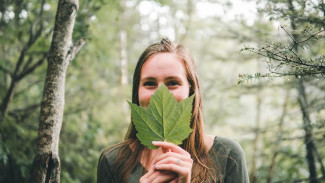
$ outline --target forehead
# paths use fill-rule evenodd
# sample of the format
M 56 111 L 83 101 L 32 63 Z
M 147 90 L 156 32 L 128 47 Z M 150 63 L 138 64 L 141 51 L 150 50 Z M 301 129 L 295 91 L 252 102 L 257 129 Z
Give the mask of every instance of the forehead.
M 173 53 L 159 53 L 154 55 L 153 55 L 147 59 L 143 66 L 141 70 L 141 78 L 146 76 L 149 75 L 161 75 L 165 74 L 180 75 L 186 75 L 186 72 L 184 63 L 180 58 L 179 56 Z

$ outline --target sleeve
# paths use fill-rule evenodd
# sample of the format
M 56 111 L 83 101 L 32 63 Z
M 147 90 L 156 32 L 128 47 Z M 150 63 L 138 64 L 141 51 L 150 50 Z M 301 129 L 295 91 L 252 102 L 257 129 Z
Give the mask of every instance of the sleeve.
M 228 139 L 228 144 L 230 149 L 227 162 L 226 168 L 225 179 L 224 183 L 249 183 L 249 179 L 246 162 L 245 158 L 245 154 L 242 148 L 239 143 L 231 139 Z
M 114 171 L 113 173 L 111 166 L 112 168 L 110 161 L 109 154 L 104 154 L 104 152 L 103 152 L 100 157 L 99 159 L 97 171 L 97 183 L 112 183 L 116 182 L 116 177 L 114 175 Z

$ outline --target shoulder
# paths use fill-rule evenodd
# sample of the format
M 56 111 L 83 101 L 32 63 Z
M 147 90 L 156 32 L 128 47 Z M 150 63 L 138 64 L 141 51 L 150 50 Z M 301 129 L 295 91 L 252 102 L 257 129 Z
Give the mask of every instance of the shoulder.
M 118 144 L 113 146 L 112 146 L 104 150 L 101 154 L 99 160 L 99 162 L 103 162 L 102 161 L 112 164 L 115 160 L 117 156 L 118 152 L 120 148 L 120 145 Z
M 213 147 L 213 151 L 216 153 L 218 165 L 223 168 L 222 169 L 224 177 L 224 182 L 229 183 L 227 182 L 232 182 L 245 183 L 249 182 L 248 177 L 247 167 L 245 158 L 245 154 L 242 147 L 241 146 L 236 140 L 229 138 L 217 136 L 216 138 L 215 136 Z
M 230 138 L 218 136 L 217 135 L 214 139 L 213 145 L 209 153 L 214 162 L 217 163 L 219 167 L 228 168 L 229 168 L 229 166 L 235 167 L 234 166 L 242 165 L 246 165 L 245 154 L 242 148 L 239 143 L 235 140 Z
M 101 154 L 98 162 L 97 173 L 97 183 L 107 183 L 107 181 L 110 182 L 116 182 L 117 178 L 116 176 L 116 172 L 114 164 L 115 162 L 120 149 L 121 149 L 121 145 L 118 144 L 110 147 L 104 150 Z
M 112 165 L 114 162 L 116 158 L 118 153 L 118 149 L 120 149 L 115 145 L 113 146 L 112 146 L 104 150 L 101 154 L 99 158 L 98 165 L 98 170 L 103 169 L 109 169 L 107 168 L 112 167 Z
M 98 171 L 112 171 L 110 167 L 113 167 L 113 165 L 116 159 L 119 149 L 120 149 L 119 146 L 115 145 L 104 150 L 100 155 L 98 162 Z
M 238 156 L 243 156 L 244 154 L 244 152 L 240 144 L 235 140 L 230 138 L 218 136 L 217 135 L 214 139 L 214 142 L 213 147 L 215 151 L 220 152 L 224 154 L 225 152 L 227 155 Z

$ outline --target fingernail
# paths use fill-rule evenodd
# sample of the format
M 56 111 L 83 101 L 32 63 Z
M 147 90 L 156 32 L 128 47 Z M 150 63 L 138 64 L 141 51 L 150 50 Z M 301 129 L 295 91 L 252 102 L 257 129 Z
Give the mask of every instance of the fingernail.
M 152 144 L 156 144 L 160 142 L 159 141 L 152 141 Z

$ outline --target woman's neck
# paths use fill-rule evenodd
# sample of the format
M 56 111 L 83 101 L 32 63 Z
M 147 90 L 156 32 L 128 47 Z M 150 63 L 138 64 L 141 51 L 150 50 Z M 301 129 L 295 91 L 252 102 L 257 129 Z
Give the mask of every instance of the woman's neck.
M 156 157 L 162 154 L 163 154 L 162 148 L 154 149 L 149 149 L 146 147 L 144 147 L 143 151 L 141 153 L 140 158 L 140 162 L 143 167 L 147 170 L 148 170 L 153 166 L 153 162 L 155 158 Z M 134 142 L 129 145 L 130 149 L 134 152 L 135 150 L 136 142 Z
M 159 156 L 159 155 L 163 154 L 162 148 L 154 149 L 152 149 L 152 150 L 145 147 L 146 148 L 142 151 L 141 155 L 140 162 L 145 169 L 148 170 L 153 166 L 154 161 L 155 157 Z

